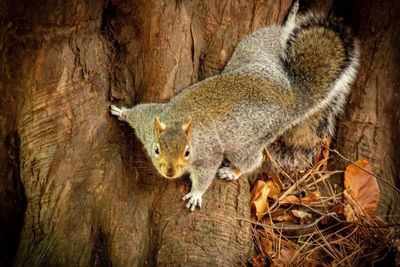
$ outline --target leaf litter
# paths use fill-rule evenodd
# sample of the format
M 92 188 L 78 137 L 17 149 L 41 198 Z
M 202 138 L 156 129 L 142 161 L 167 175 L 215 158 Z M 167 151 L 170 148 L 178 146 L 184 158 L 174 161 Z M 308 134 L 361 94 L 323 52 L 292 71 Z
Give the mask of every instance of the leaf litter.
M 371 265 L 385 257 L 389 251 L 396 251 L 396 247 L 400 247 L 400 241 L 396 240 L 397 229 L 389 226 L 381 219 L 374 214 L 379 202 L 380 193 L 377 181 L 368 162 L 364 160 L 359 160 L 347 166 L 345 171 L 329 171 L 327 167 L 329 156 L 329 140 L 324 140 L 325 147 L 320 154 L 319 161 L 308 171 L 303 171 L 292 175 L 280 168 L 279 175 L 274 173 L 261 173 L 251 192 L 251 212 L 254 226 L 253 230 L 258 253 L 249 263 L 253 266 L 358 266 L 364 264 Z M 344 188 L 340 190 L 329 182 L 329 178 L 338 174 L 342 175 Z M 290 181 L 288 187 L 286 180 Z

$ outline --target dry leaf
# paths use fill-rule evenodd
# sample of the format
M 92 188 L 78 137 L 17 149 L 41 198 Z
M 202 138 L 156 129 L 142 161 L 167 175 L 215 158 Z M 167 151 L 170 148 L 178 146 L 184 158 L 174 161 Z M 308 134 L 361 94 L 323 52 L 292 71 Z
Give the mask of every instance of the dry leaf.
M 279 254 L 278 259 L 273 259 L 273 261 L 271 265 L 269 266 L 290 266 L 294 260 L 294 259 L 297 255 L 297 251 L 295 249 L 291 248 L 282 248 L 279 252 Z
M 372 174 L 371 176 L 372 171 L 369 163 L 365 160 L 359 160 L 352 164 L 347 167 L 344 174 L 344 187 L 349 194 L 359 205 L 366 213 L 372 214 L 375 210 L 378 204 L 380 196 L 380 192 L 378 184 L 376 179 Z M 367 172 L 358 167 L 359 166 L 368 171 Z
M 270 216 L 268 216 L 265 218 L 264 219 L 267 223 L 271 224 L 271 220 L 277 222 L 289 222 L 296 218 L 293 215 L 288 209 L 279 208 L 274 211 L 275 212 L 270 213 Z
M 343 214 L 348 222 L 353 222 L 358 220 L 357 213 L 360 213 L 361 209 L 361 208 L 358 204 L 353 198 L 347 191 L 346 189 L 344 190 L 343 191 L 343 195 L 347 203 L 344 207 L 343 210 Z
M 346 221 L 353 222 L 358 220 L 358 218 L 357 218 L 353 209 L 350 204 L 346 204 L 344 208 L 344 212 L 343 210 L 346 220 Z
M 278 175 L 277 175 L 273 173 L 269 173 L 268 176 L 270 180 L 271 184 L 271 193 L 269 197 L 275 199 L 282 190 L 283 186 L 283 184 L 281 180 Z
M 271 235 L 266 234 L 261 237 L 259 241 L 260 241 L 260 245 L 263 252 L 270 254 L 273 253 L 273 241 L 271 239 Z
M 267 198 L 271 190 L 266 182 L 265 182 L 261 180 L 257 180 L 252 190 L 251 195 L 251 209 L 252 219 L 256 218 L 258 220 L 264 215 L 268 208 L 268 205 Z
M 268 202 L 267 198 L 270 197 L 276 199 L 278 195 L 282 189 L 282 184 L 279 178 L 277 178 L 278 180 L 275 179 L 270 181 L 265 182 L 261 180 L 256 181 L 251 193 L 251 197 L 252 219 L 256 218 L 258 220 L 263 217 L 263 215 L 267 212 L 268 208 Z
M 259 254 L 259 255 L 255 257 L 250 260 L 250 264 L 254 267 L 265 267 L 266 265 L 266 259 L 264 255 L 263 254 Z
M 280 200 L 280 204 L 298 204 L 296 205 L 304 204 L 308 204 L 319 201 L 321 196 L 319 191 L 315 191 L 311 193 L 300 199 L 299 197 L 292 195 L 290 195 L 286 197 L 281 201 Z
M 321 195 L 319 191 L 314 191 L 307 195 L 303 198 L 302 197 L 302 202 L 308 204 L 315 202 L 316 202 L 320 201 Z
M 290 195 L 284 198 L 280 201 L 280 204 L 284 205 L 285 204 L 300 204 L 300 198 L 294 195 Z
M 323 145 L 322 154 L 321 152 L 322 156 L 322 159 L 326 159 L 326 161 L 329 157 L 330 152 L 329 148 L 331 144 L 331 137 L 327 136 L 326 135 L 323 139 L 322 143 Z
M 275 221 L 282 222 L 289 222 L 293 220 L 294 219 L 294 215 L 290 213 L 285 213 L 278 216 L 274 217 L 271 218 Z
M 269 193 L 268 197 L 273 199 L 277 199 L 278 196 L 282 189 L 282 186 L 278 184 L 277 184 L 273 181 L 268 181 L 267 184 L 270 189 L 270 193 Z
M 285 248 L 280 250 L 280 254 L 279 257 L 282 262 L 287 266 L 291 264 L 296 256 L 297 255 L 297 251 L 294 249 L 289 248 Z
M 321 151 L 317 157 L 315 161 L 317 165 L 320 162 L 322 162 L 318 169 L 320 171 L 325 171 L 327 168 L 330 151 L 329 148 L 331 143 L 331 139 L 329 136 L 325 136 L 322 141 L 322 147 Z
M 312 217 L 312 215 L 308 213 L 301 210 L 291 210 L 292 214 L 296 217 L 300 219 L 300 223 L 302 224 L 303 223 L 308 219 L 311 219 Z

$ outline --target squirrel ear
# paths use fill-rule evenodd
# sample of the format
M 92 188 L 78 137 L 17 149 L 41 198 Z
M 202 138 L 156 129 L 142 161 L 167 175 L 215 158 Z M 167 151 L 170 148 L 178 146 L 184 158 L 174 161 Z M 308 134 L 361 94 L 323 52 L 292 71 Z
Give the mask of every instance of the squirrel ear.
M 182 129 L 186 135 L 186 136 L 190 136 L 192 128 L 192 120 L 193 119 L 189 118 L 188 122 L 182 126 Z
M 162 133 L 166 128 L 166 125 L 160 121 L 161 120 L 157 117 L 155 117 L 154 122 L 154 128 L 158 134 Z

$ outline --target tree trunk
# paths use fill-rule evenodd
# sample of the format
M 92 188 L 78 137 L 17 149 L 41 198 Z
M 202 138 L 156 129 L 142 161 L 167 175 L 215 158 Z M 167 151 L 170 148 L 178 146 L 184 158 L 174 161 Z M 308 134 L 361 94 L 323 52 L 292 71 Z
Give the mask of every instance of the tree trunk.
M 111 117 L 109 111 L 110 103 L 129 106 L 139 102 L 163 101 L 198 80 L 220 72 L 241 37 L 267 24 L 282 23 L 292 1 L 237 2 L 225 1 L 143 1 L 132 2 L 70 1 L 46 2 L 4 1 L 2 10 L 1 77 L 2 137 L 10 141 L 1 146 L 1 158 L 13 160 L 13 164 L 1 166 L 3 183 L 15 189 L 12 183 L 20 178 L 25 190 L 27 204 L 18 248 L 14 262 L 15 266 L 66 265 L 163 266 L 180 264 L 196 266 L 205 265 L 242 265 L 252 256 L 252 225 L 238 221 L 237 217 L 249 217 L 249 183 L 244 179 L 230 183 L 216 180 L 204 196 L 205 204 L 200 211 L 189 213 L 180 198 L 190 189 L 187 180 L 168 182 L 158 176 L 128 126 Z M 11 221 L 18 220 L 25 203 L 22 198 L 18 203 L 5 203 Z M 19 228 L 5 223 L 6 230 L 13 232 L 14 241 Z M 21 192 L 13 190 L 10 195 L 16 199 Z
M 400 144 L 400 110 L 399 106 L 400 100 L 400 69 L 399 65 L 400 59 L 400 1 L 388 1 L 358 0 L 348 1 L 342 0 L 337 2 L 335 8 L 338 13 L 348 20 L 361 44 L 361 53 L 360 70 L 347 105 L 345 113 L 342 117 L 337 138 L 337 148 L 347 159 L 354 160 L 361 158 L 367 159 L 373 167 L 373 171 L 380 177 L 378 181 L 381 191 L 381 199 L 377 213 L 393 223 L 399 220 L 392 216 L 400 213 L 400 194 L 398 188 L 400 180 L 400 159 L 398 151 Z M 341 160 L 342 166 L 349 163 Z
M 282 23 L 291 4 L 291 0 L 207 1 L 95 1 L 4 1 L 0 4 L 0 122 L 1 128 L 0 161 L 0 207 L 2 211 L 0 221 L 0 265 L 33 266 L 45 265 L 58 266 L 155 266 L 181 265 L 192 266 L 227 266 L 244 265 L 253 253 L 251 225 L 238 220 L 238 217 L 249 217 L 249 183 L 244 178 L 231 183 L 216 179 L 204 195 L 204 207 L 191 214 L 180 199 L 190 188 L 189 180 L 168 181 L 160 177 L 147 159 L 140 143 L 126 124 L 117 122 L 109 113 L 109 104 L 129 106 L 142 102 L 164 101 L 191 84 L 221 71 L 241 37 L 265 25 Z M 378 172 L 394 179 L 400 168 L 399 160 L 395 157 L 400 115 L 396 105 L 399 101 L 398 35 L 399 29 L 398 0 L 386 1 L 382 6 L 372 0 L 338 4 L 352 24 L 361 40 L 363 51 L 360 75 L 340 127 L 337 146 L 351 159 L 367 155 Z M 367 154 L 358 153 L 368 147 Z M 391 198 L 394 194 L 392 190 L 386 197 Z M 394 207 L 388 201 L 386 207 Z

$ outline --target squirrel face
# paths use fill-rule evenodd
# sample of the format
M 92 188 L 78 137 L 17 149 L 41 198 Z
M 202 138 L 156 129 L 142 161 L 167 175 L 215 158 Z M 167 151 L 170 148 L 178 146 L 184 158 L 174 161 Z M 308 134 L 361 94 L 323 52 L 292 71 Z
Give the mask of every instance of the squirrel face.
M 174 179 L 180 177 L 185 172 L 187 167 L 191 160 L 191 135 L 192 123 L 190 119 L 186 124 L 176 123 L 172 123 L 171 125 L 167 125 L 161 122 L 158 117 L 154 119 L 155 142 L 151 156 L 153 164 L 161 175 L 169 179 Z

